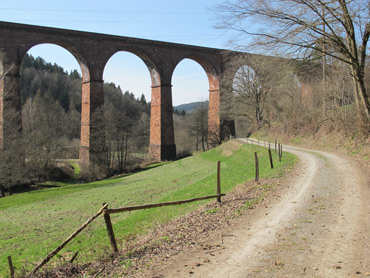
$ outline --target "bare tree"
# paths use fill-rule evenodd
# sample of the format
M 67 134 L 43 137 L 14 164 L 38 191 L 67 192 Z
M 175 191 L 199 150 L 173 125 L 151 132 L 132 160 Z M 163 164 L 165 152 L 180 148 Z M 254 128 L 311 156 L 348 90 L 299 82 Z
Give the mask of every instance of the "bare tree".
M 146 153 L 145 147 L 147 147 L 149 134 L 149 118 L 147 113 L 148 107 L 144 97 L 139 100 L 135 99 L 134 94 L 127 91 L 122 94 L 121 89 L 117 87 L 113 83 L 105 85 L 104 89 L 106 97 L 105 121 L 106 139 L 107 153 L 107 164 L 111 173 L 118 172 L 128 171 L 137 166 L 140 162 L 139 154 Z
M 187 114 L 183 115 L 183 114 L 173 112 L 173 117 L 175 136 L 175 140 L 177 156 L 181 158 L 184 157 L 191 155 L 196 148 L 195 147 L 194 142 L 196 141 L 194 137 L 193 139 L 193 134 L 191 128 L 191 114 Z
M 258 130 L 265 124 L 270 125 L 269 116 L 267 112 L 271 112 L 272 103 L 282 97 L 283 94 L 290 94 L 294 99 L 298 95 L 297 88 L 297 79 L 294 74 L 294 69 L 289 61 L 284 59 L 275 59 L 257 56 L 249 58 L 247 65 L 240 64 L 233 81 L 233 97 L 225 100 L 232 103 L 232 108 L 229 113 L 232 113 L 234 117 L 239 119 L 239 122 L 243 117 L 248 122 L 249 128 Z
M 237 31 L 239 35 L 236 42 L 243 44 L 243 39 L 253 39 L 247 43 L 250 47 L 258 47 L 260 50 L 283 54 L 290 57 L 307 58 L 316 53 L 321 53 L 347 65 L 351 73 L 353 81 L 353 90 L 359 114 L 365 127 L 367 133 L 370 129 L 370 104 L 369 95 L 364 84 L 365 68 L 370 30 L 370 4 L 368 0 L 288 0 L 280 1 L 258 0 L 238 0 L 234 1 L 227 1 L 215 9 L 219 12 L 220 21 L 219 28 Z
M 23 183 L 25 177 L 26 171 L 24 157 L 25 148 L 24 147 L 24 142 L 22 139 L 21 134 L 13 127 L 15 127 L 13 119 L 18 119 L 18 113 L 15 111 L 7 111 L 7 121 L 4 122 L 4 128 L 6 129 L 7 135 L 6 133 L 7 138 L 6 142 L 0 150 L 0 188 L 1 196 L 4 197 L 5 195 L 5 190 L 9 190 L 10 195 L 12 191 L 12 188 Z
M 25 175 L 24 152 L 24 143 L 22 139 L 20 118 L 20 114 L 15 104 L 17 102 L 11 94 L 12 88 L 8 88 L 9 90 L 4 90 L 4 84 L 6 76 L 14 68 L 10 66 L 7 71 L 0 72 L 0 96 L 1 100 L 0 107 L 1 111 L 0 112 L 0 136 L 1 134 L 0 143 L 0 189 L 1 197 L 5 197 L 5 190 L 12 192 L 12 187 L 22 183 Z
M 252 121 L 254 120 L 258 130 L 260 128 L 264 120 L 263 114 L 264 112 L 266 100 L 269 88 L 260 79 L 252 68 L 248 66 L 242 66 L 238 71 L 234 79 L 233 89 L 233 93 L 234 99 L 236 116 L 242 116 L 246 117 Z M 252 111 L 252 116 L 250 111 Z
M 54 167 L 56 159 L 60 158 L 65 146 L 68 141 L 64 136 L 66 127 L 65 128 L 66 115 L 63 109 L 56 100 L 55 101 L 50 92 L 43 92 L 39 89 L 35 97 L 29 99 L 23 107 L 23 112 L 26 116 L 23 122 L 24 128 L 24 137 L 27 141 L 27 146 L 26 155 L 28 162 L 28 166 L 31 170 L 30 177 L 37 178 L 38 181 L 47 180 L 50 176 L 50 170 Z
M 354 129 L 355 113 L 352 108 L 350 104 L 354 102 L 354 97 L 352 93 L 352 86 L 351 77 L 347 70 L 341 64 L 337 63 L 337 65 L 333 64 L 328 72 L 326 86 L 326 94 L 327 98 L 326 103 L 328 110 L 327 115 L 330 122 L 333 126 L 332 128 L 347 135 L 353 134 Z
M 198 151 L 200 146 L 204 152 L 205 151 L 208 150 L 208 116 L 208 101 L 206 102 L 202 102 L 199 107 L 197 107 L 194 111 L 193 110 L 191 115 L 190 122 L 191 133 L 195 141 L 196 150 Z

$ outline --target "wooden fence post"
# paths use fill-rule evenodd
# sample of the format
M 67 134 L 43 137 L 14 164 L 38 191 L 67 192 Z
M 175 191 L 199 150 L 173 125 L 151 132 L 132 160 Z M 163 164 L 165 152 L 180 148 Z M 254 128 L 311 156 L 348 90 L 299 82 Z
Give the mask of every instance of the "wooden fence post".
M 217 202 L 221 202 L 221 186 L 220 173 L 221 163 L 219 160 L 217 163 Z
M 8 261 L 10 272 L 10 278 L 14 278 L 15 276 L 14 267 L 12 261 L 11 256 L 8 256 Z
M 275 154 L 277 151 L 277 140 L 275 138 Z
M 281 162 L 281 145 L 279 144 L 278 148 L 278 152 L 279 162 Z
M 269 156 L 271 169 L 275 168 L 273 166 L 273 162 L 272 158 L 271 149 L 268 149 Z
M 103 212 L 104 218 L 106 225 L 107 231 L 111 246 L 113 250 L 113 252 L 118 252 L 118 249 L 114 234 L 113 225 L 112 227 L 111 219 L 106 207 Z
M 281 147 L 280 154 L 282 158 L 283 155 L 283 148 L 281 144 L 280 149 Z
M 255 181 L 258 181 L 259 179 L 259 165 L 257 152 L 253 153 L 255 154 L 255 167 L 256 171 L 255 176 Z

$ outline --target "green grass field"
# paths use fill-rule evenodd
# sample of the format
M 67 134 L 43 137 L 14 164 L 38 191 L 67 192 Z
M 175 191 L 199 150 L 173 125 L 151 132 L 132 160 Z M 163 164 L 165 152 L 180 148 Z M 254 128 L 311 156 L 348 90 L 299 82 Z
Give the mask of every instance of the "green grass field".
M 279 164 L 277 156 L 273 151 L 275 167 L 272 171 L 269 164 L 267 148 L 244 145 L 231 141 L 219 147 L 203 153 L 177 161 L 171 162 L 123 177 L 85 184 L 72 185 L 29 192 L 15 195 L 0 199 L 0 276 L 5 278 L 8 272 L 7 256 L 12 256 L 14 265 L 19 269 L 23 267 L 30 269 L 64 240 L 92 215 L 99 210 L 103 202 L 107 202 L 110 208 L 180 200 L 209 195 L 216 194 L 216 177 L 217 161 L 221 160 L 221 175 L 222 193 L 226 193 L 245 181 L 254 178 L 254 151 L 258 151 L 260 162 L 260 177 L 270 177 L 282 175 L 285 169 L 295 164 L 296 158 L 284 152 L 283 160 Z M 208 201 L 203 201 L 186 205 L 145 210 L 128 213 L 115 214 L 111 216 L 115 233 L 119 246 L 125 244 L 125 238 L 147 232 L 156 225 L 163 223 L 172 218 L 195 209 Z M 105 228 L 103 217 L 100 217 L 64 248 L 48 265 L 54 264 L 64 260 L 73 252 L 79 251 L 78 262 L 85 262 L 110 252 L 110 247 Z

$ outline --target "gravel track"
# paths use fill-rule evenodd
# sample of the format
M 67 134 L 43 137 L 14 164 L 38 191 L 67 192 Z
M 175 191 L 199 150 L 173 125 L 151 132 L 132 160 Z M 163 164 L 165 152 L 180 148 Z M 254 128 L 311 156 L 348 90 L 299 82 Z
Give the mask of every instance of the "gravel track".
M 200 249 L 178 255 L 166 263 L 162 270 L 153 277 L 318 277 L 370 277 L 370 188 L 369 169 L 365 172 L 357 163 L 335 154 L 292 147 L 284 146 L 284 150 L 292 153 L 300 158 L 295 174 L 288 180 L 287 185 L 274 192 L 253 213 L 241 217 L 237 223 L 223 231 L 221 237 L 209 238 L 209 246 L 220 246 L 216 250 Z

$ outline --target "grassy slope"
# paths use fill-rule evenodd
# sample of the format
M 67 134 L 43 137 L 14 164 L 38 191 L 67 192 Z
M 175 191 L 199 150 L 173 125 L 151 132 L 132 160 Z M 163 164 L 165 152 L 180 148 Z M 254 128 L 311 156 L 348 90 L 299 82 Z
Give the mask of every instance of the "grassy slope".
M 227 192 L 246 180 L 254 177 L 254 158 L 253 153 L 257 150 L 256 146 L 241 145 L 235 142 L 229 142 L 220 147 L 201 154 L 174 162 L 125 177 L 101 181 L 88 184 L 72 185 L 60 188 L 54 188 L 20 194 L 0 199 L 0 276 L 4 276 L 7 271 L 7 256 L 11 255 L 16 266 L 24 266 L 33 267 L 29 264 L 37 262 L 66 238 L 88 218 L 100 209 L 102 202 L 107 202 L 111 208 L 133 205 L 179 200 L 212 194 L 216 193 L 216 161 L 221 159 L 221 167 L 222 193 Z M 124 238 L 139 233 L 144 233 L 157 224 L 165 222 L 175 216 L 188 212 L 205 202 L 199 202 L 186 205 L 111 215 L 116 236 L 120 245 L 124 243 Z M 109 251 L 109 243 L 104 226 L 104 218 L 100 217 L 74 240 L 58 255 L 60 260 L 64 253 L 79 251 L 79 259 L 84 261 L 101 255 Z M 273 170 L 269 169 L 268 155 L 266 148 L 259 148 L 261 177 L 274 176 L 282 174 L 284 169 L 283 165 L 292 165 L 295 160 L 291 155 L 285 154 L 281 164 L 277 162 L 277 156 L 273 157 L 277 167 Z

